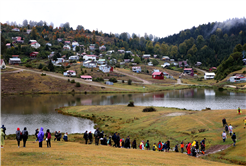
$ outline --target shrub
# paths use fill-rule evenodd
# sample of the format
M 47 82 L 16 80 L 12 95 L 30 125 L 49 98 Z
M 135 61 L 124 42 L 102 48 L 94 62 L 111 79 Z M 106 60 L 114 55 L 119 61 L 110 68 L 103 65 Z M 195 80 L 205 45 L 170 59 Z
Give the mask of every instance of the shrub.
M 45 65 L 42 69 L 42 70 L 47 71 L 48 71 L 48 69 Z
M 155 112 L 157 110 L 153 107 L 148 107 L 144 108 L 142 112 Z
M 78 87 L 80 87 L 81 86 L 79 82 L 77 82 L 75 86 Z
M 132 84 L 132 80 L 130 78 L 128 81 L 128 85 L 131 85 Z
M 243 74 L 246 74 L 246 71 L 243 71 Z
M 71 79 L 71 83 L 75 83 L 75 82 L 74 78 L 72 81 Z
M 110 78 L 109 81 L 115 83 L 117 82 L 117 79 L 113 77 L 114 78 Z
M 43 67 L 44 66 L 40 63 L 38 67 L 38 69 L 42 69 Z
M 44 73 L 42 73 L 41 76 L 46 76 L 46 74 Z
M 67 66 L 66 67 L 66 68 L 70 68 L 72 66 L 69 65 Z
M 128 105 L 126 106 L 133 107 L 134 107 L 134 101 L 130 100 Z
M 126 81 L 122 80 L 122 84 L 123 83 Z
M 33 67 L 29 64 L 26 64 L 25 67 Z

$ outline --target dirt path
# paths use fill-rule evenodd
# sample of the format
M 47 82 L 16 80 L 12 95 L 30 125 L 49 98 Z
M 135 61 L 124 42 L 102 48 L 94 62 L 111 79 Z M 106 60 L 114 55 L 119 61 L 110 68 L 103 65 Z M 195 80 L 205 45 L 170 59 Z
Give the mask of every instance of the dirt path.
M 18 72 L 19 71 L 26 71 L 33 72 L 39 74 L 45 73 L 48 77 L 49 76 L 61 79 L 66 80 L 70 78 L 71 79 L 70 77 L 60 76 L 62 75 L 52 72 L 46 71 L 40 72 L 42 71 L 37 71 L 29 69 L 21 69 L 17 67 L 7 66 L 9 68 L 18 69 L 20 69 L 16 71 Z M 128 89 L 120 88 L 112 87 L 104 85 L 106 84 L 102 84 L 95 82 L 89 81 L 85 81 L 78 78 L 73 78 L 75 77 L 71 78 L 75 80 L 75 82 L 78 82 L 82 84 L 90 85 L 94 86 L 107 88 L 111 89 L 115 89 L 129 91 Z M 13 73 L 12 71 L 11 73 Z
M 4 72 L 6 71 L 1 71 L 2 74 L 9 73 L 16 73 L 23 72 L 23 69 L 17 69 L 19 70 L 10 71 Z
M 130 77 L 137 79 L 143 82 L 143 84 L 152 84 L 152 83 L 148 81 L 138 77 L 134 76 L 130 74 L 125 73 L 120 71 L 114 70 L 114 72 L 118 73 L 129 76 Z
M 207 150 L 206 150 L 204 155 L 202 154 L 197 155 L 197 157 L 205 156 L 209 154 L 213 154 L 221 151 L 226 149 L 230 147 L 232 145 L 216 145 L 211 147 Z
M 204 73 L 209 73 L 207 71 L 199 69 L 200 68 L 193 68 L 200 71 Z

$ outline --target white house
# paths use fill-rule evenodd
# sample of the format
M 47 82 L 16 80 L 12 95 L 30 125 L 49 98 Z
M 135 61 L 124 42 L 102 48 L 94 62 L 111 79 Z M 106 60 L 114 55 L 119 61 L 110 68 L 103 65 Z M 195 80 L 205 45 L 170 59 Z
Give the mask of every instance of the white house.
M 1 59 L 0 62 L 0 67 L 1 69 L 5 69 L 6 67 L 6 65 L 3 59 Z
M 53 45 L 50 43 L 46 43 L 46 45 L 51 46 Z
M 70 56 L 69 59 L 70 60 L 77 60 L 75 61 L 79 60 L 79 56 L 75 55 L 74 56 Z
M 35 40 L 29 40 L 28 44 L 29 43 L 30 44 L 31 43 L 38 42 Z
M 102 51 L 106 51 L 106 48 L 103 44 L 100 48 L 99 46 L 99 50 Z
M 153 66 L 152 62 L 150 62 L 149 61 L 148 66 Z
M 215 75 L 215 73 L 211 72 L 213 73 L 205 73 L 204 76 L 205 81 L 206 80 L 210 79 L 214 79 Z
M 164 77 L 169 78 L 170 77 L 169 73 L 165 72 L 163 72 Z
M 170 66 L 170 63 L 166 62 L 162 65 L 160 65 L 164 68 Z
M 118 50 L 118 53 L 122 54 L 120 53 L 125 53 L 125 50 Z
M 20 32 L 19 31 L 21 30 L 18 28 L 13 28 L 12 31 Z
M 41 45 L 37 42 L 33 42 L 32 44 L 31 42 L 31 47 L 32 47 L 36 49 L 40 47 Z
M 83 61 L 83 66 L 87 67 L 88 68 L 96 68 L 97 67 L 97 63 L 93 61 L 85 61 L 84 63 Z
M 112 54 L 114 51 L 115 50 L 108 50 L 106 54 Z
M 236 74 L 235 76 L 230 77 L 230 82 L 246 82 L 246 77 L 244 75 L 240 74 Z
M 110 72 L 112 67 L 111 67 L 107 65 L 100 65 L 99 67 L 99 71 L 100 70 L 105 73 L 109 73 Z
M 167 56 L 163 56 L 162 59 L 162 60 L 169 61 L 171 59 Z
M 9 64 L 14 64 L 12 65 L 16 64 L 20 64 L 21 63 L 21 59 L 19 58 L 9 58 Z
M 79 45 L 79 43 L 75 41 L 73 42 L 72 43 L 72 47 L 80 46 Z
M 149 54 L 145 54 L 141 57 L 145 59 L 148 59 L 152 56 Z
M 102 65 L 105 64 L 106 60 L 105 62 L 105 59 L 99 59 L 97 62 L 97 63 Z
M 57 58 L 56 64 L 57 63 L 63 63 L 64 61 L 64 59 L 62 58 Z
M 63 48 L 65 50 L 71 50 L 71 47 L 68 45 L 64 45 Z
M 85 80 L 86 81 L 92 81 L 92 77 L 88 75 L 81 75 L 81 79 Z
M 72 76 L 76 76 L 76 72 L 72 70 L 69 70 L 63 73 L 65 77 L 66 76 L 71 77 Z
M 84 55 L 83 58 L 85 60 L 95 60 L 96 62 L 96 57 L 98 56 L 94 55 Z
M 132 71 L 138 73 L 142 72 L 141 71 L 141 66 L 134 66 L 133 68 L 132 66 Z

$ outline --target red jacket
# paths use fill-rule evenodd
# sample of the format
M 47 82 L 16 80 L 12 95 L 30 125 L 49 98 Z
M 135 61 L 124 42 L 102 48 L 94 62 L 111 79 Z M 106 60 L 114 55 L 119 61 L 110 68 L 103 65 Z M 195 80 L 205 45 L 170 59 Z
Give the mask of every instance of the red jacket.
M 192 143 L 189 143 L 186 150 L 187 150 L 187 154 L 191 154 L 191 146 L 190 148 L 191 144 Z
M 160 141 L 158 144 L 158 150 L 162 150 L 162 143 Z

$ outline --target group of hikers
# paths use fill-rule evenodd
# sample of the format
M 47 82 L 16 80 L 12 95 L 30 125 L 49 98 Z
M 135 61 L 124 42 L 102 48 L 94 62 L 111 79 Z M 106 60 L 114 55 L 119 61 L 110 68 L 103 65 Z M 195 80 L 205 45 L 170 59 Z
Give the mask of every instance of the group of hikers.
M 235 131 L 233 134 L 233 128 L 231 124 L 228 126 L 227 122 L 225 118 L 223 118 L 222 121 L 223 127 L 225 127 L 225 129 L 222 133 L 222 138 L 224 143 L 225 142 L 227 138 L 228 133 L 228 131 L 230 135 L 232 140 L 233 140 L 233 146 L 235 146 L 236 142 L 236 136 Z M 245 125 L 246 125 L 246 119 L 245 117 L 244 124 Z M 245 126 L 243 127 L 245 128 Z

